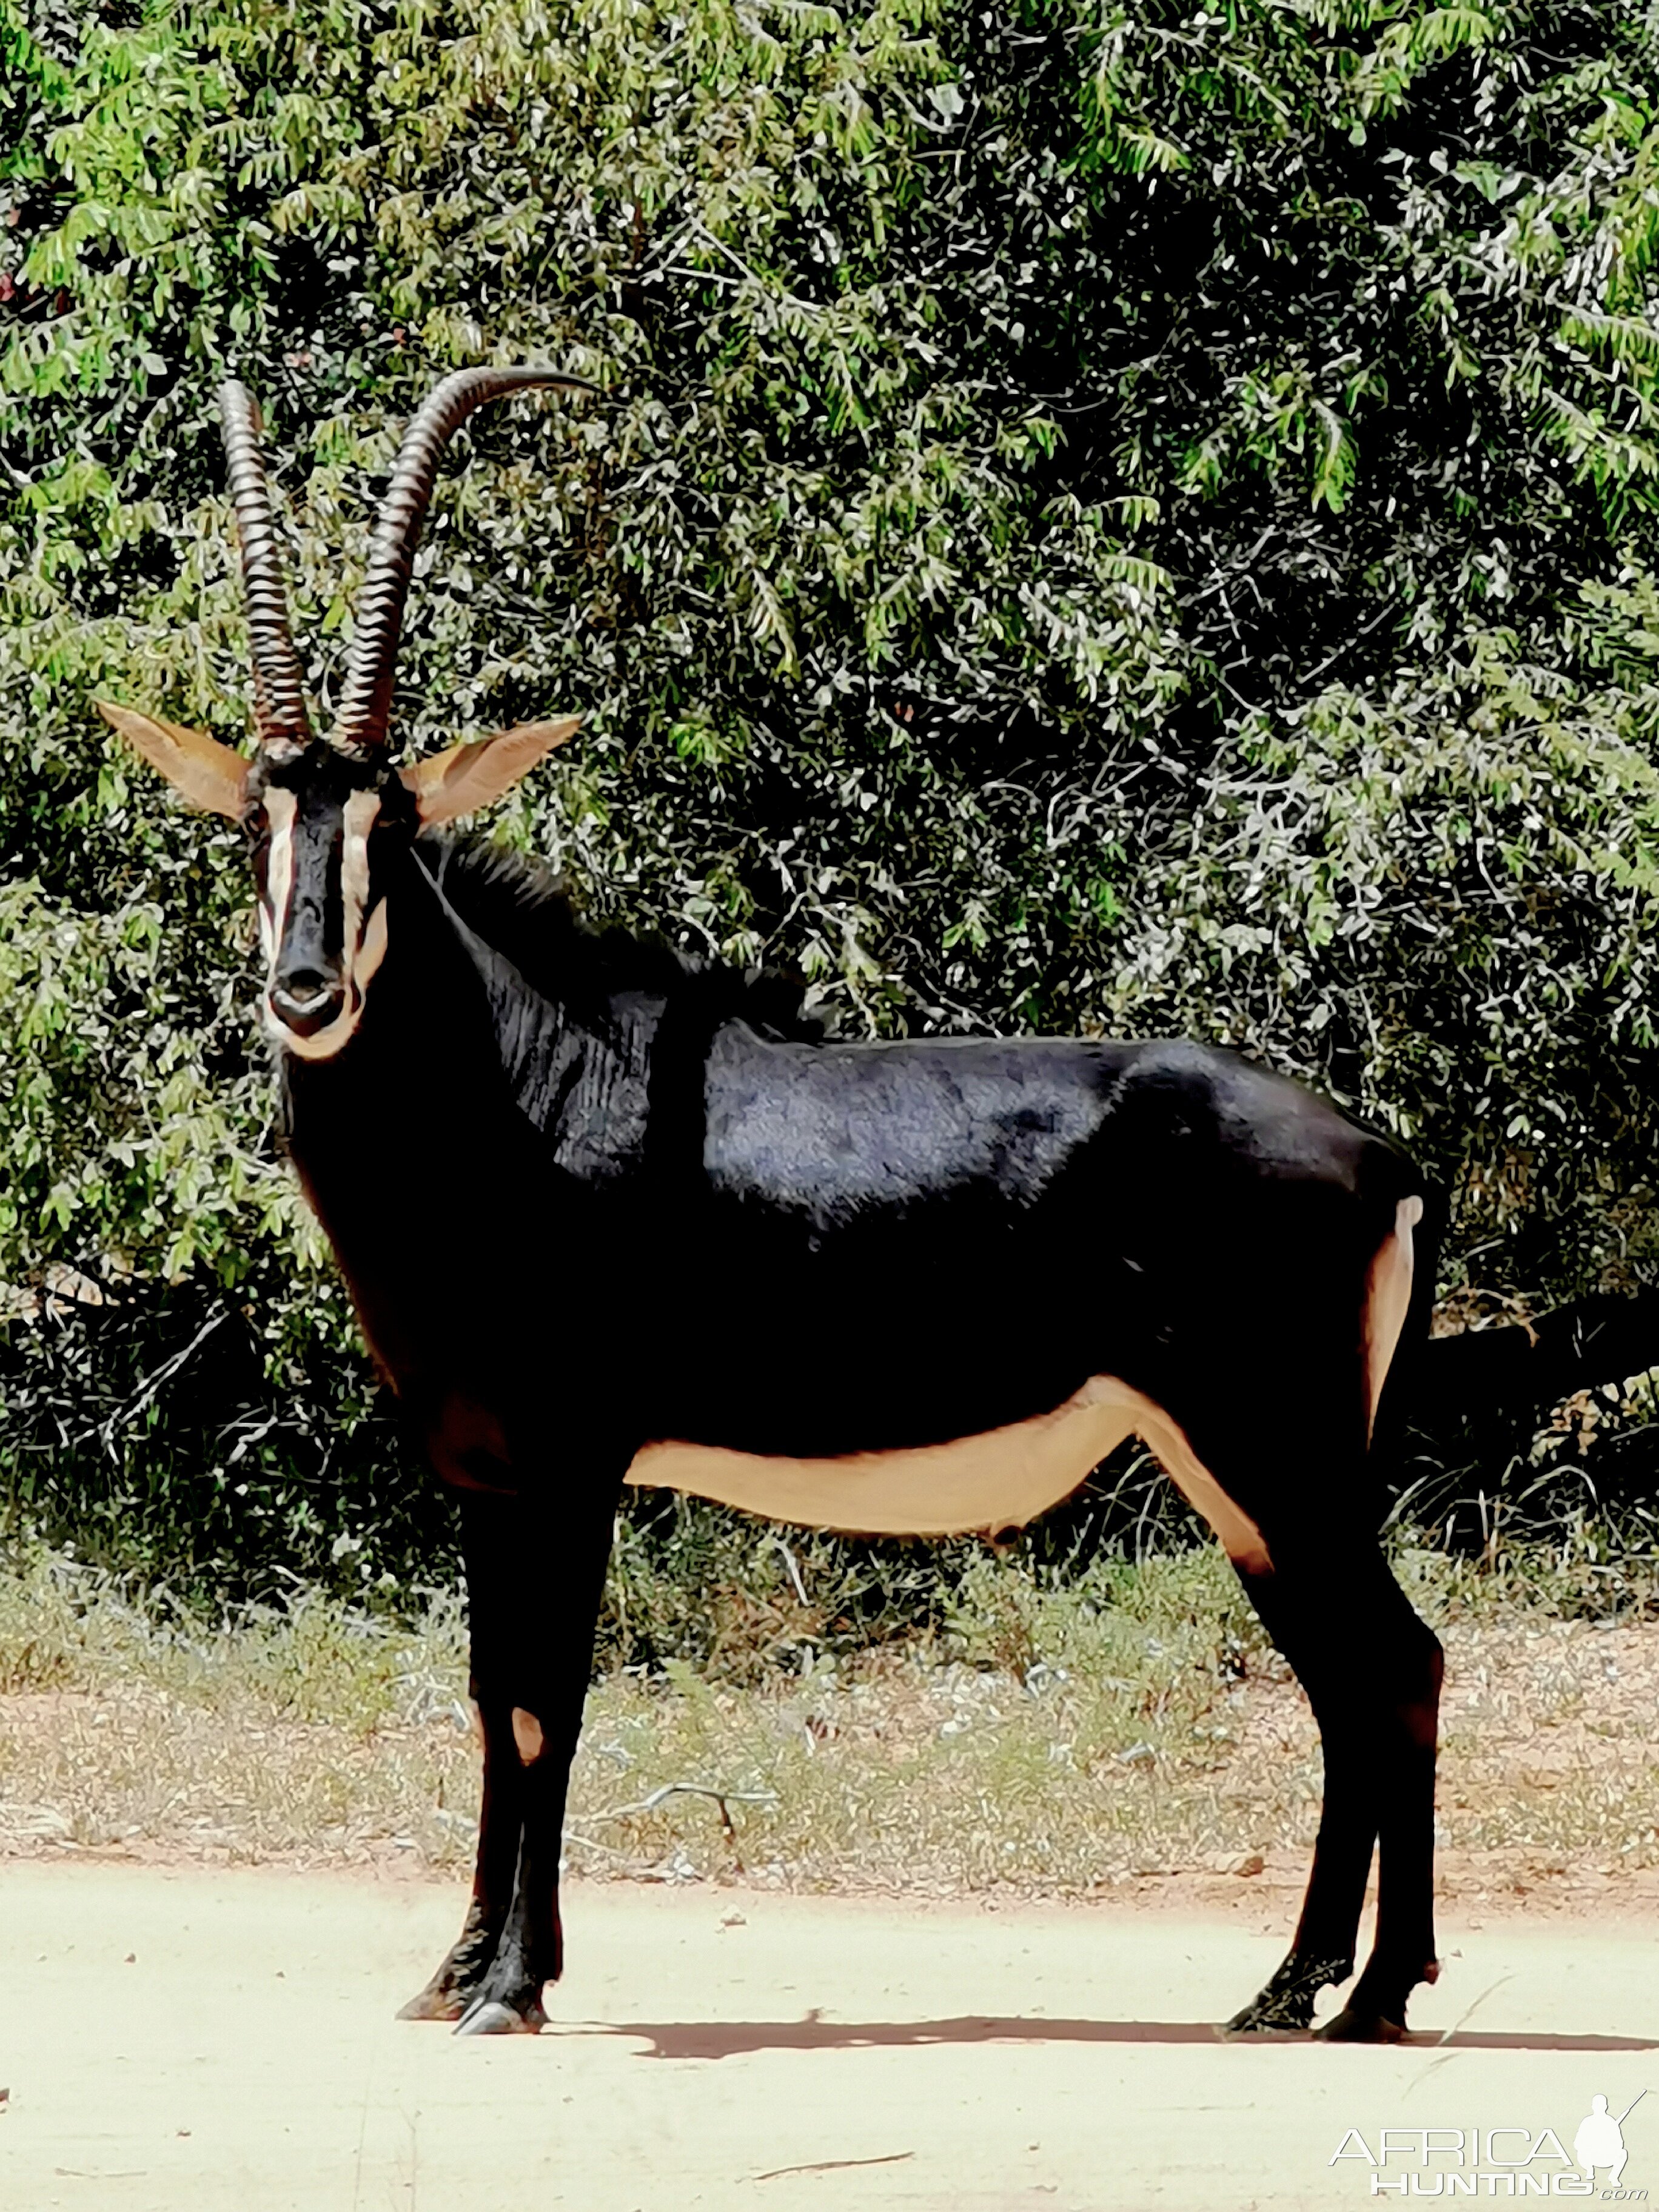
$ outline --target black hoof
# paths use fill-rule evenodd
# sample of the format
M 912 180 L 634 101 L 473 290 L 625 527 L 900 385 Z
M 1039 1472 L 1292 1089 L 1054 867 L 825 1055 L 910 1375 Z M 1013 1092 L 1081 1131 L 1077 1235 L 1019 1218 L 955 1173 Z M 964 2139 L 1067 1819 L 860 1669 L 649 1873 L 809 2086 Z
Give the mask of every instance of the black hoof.
M 459 2021 L 472 2001 L 471 1992 L 429 1985 L 398 2010 L 398 2020 Z
M 1224 2033 L 1229 2036 L 1307 2032 L 1312 2026 L 1316 1997 L 1324 1986 L 1340 1984 L 1352 1972 L 1352 1960 L 1299 1957 L 1293 1954 L 1284 1961 L 1263 1990 L 1227 2023 Z
M 441 1963 L 425 1988 L 397 2013 L 399 2020 L 459 2021 L 483 1992 L 495 1960 L 500 1932 L 480 1911 L 475 1900 L 469 1909 L 460 1937 Z
M 1358 2010 L 1351 2006 L 1344 2008 L 1316 2031 L 1316 2039 L 1328 2041 L 1377 2044 L 1397 2044 L 1403 2040 L 1407 2032 L 1403 2021 L 1396 2021 L 1370 2009 Z
M 1289 2015 L 1279 2006 L 1266 2007 L 1259 1997 L 1231 2017 L 1219 2031 L 1225 2039 L 1264 2035 L 1305 2033 L 1312 2023 L 1311 1999 L 1304 2015 L 1299 2008 L 1295 2015 Z
M 499 2000 L 481 1998 L 474 2002 L 459 2021 L 453 2032 L 459 2036 L 520 2034 L 537 2035 L 546 2024 L 546 2016 L 538 1999 L 526 1999 L 520 2007 Z

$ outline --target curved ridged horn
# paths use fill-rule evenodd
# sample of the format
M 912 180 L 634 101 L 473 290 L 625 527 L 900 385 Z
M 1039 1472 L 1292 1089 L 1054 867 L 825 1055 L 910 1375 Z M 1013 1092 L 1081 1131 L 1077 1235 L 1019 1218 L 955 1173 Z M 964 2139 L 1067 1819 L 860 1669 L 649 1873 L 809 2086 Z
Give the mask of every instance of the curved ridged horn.
M 303 672 L 290 631 L 281 553 L 260 447 L 261 419 L 256 401 L 244 386 L 234 380 L 225 382 L 219 393 L 222 432 L 246 600 L 254 683 L 253 715 L 261 750 L 289 750 L 305 746 L 312 736 L 303 695 Z
M 377 522 L 331 742 L 343 749 L 362 751 L 386 742 L 398 642 L 412 568 L 440 459 L 457 426 L 478 405 L 526 388 L 544 386 L 592 392 L 597 386 L 554 371 L 526 368 L 477 368 L 453 373 L 434 389 L 409 425 Z

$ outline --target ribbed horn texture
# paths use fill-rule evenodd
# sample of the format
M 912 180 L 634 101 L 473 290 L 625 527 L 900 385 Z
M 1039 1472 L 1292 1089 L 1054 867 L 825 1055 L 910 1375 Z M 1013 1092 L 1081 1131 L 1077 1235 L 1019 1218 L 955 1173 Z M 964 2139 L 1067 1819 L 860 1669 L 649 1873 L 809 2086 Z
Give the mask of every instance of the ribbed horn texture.
M 303 695 L 303 673 L 290 630 L 282 558 L 260 447 L 261 421 L 257 403 L 244 386 L 234 380 L 224 383 L 220 394 L 222 433 L 246 599 L 254 682 L 253 714 L 260 748 L 284 752 L 305 746 L 312 736 Z
M 454 373 L 436 387 L 409 425 L 377 523 L 332 739 L 341 748 L 359 752 L 385 744 L 389 724 L 398 647 L 413 565 L 441 454 L 457 427 L 479 404 L 536 386 L 591 392 L 598 388 L 584 380 L 528 367 L 472 368 Z

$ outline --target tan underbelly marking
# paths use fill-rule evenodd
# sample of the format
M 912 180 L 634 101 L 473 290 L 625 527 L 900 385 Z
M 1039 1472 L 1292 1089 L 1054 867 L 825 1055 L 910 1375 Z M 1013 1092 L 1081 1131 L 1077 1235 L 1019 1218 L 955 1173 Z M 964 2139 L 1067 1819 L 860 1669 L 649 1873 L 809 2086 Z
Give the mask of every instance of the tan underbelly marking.
M 797 1525 L 869 1534 L 989 1534 L 1025 1525 L 1073 1492 L 1130 1434 L 1139 1435 L 1241 1568 L 1266 1572 L 1272 1565 L 1261 1532 L 1197 1459 L 1179 1425 L 1152 1401 L 1115 1376 L 1093 1377 L 1055 1411 L 1006 1427 L 938 1445 L 817 1460 L 766 1456 L 674 1441 L 650 1443 L 635 1456 L 627 1478 L 631 1484 L 687 1492 Z

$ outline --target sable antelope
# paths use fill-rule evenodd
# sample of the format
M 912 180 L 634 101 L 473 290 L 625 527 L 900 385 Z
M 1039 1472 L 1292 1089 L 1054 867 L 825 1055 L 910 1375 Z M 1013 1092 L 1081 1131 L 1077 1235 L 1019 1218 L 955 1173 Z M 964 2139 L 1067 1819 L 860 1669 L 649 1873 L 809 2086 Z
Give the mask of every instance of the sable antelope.
M 485 1784 L 476 1881 L 461 1937 L 405 2015 L 458 2020 L 460 2033 L 534 2032 L 562 1952 L 557 1894 L 562 1819 L 616 1507 L 624 1481 L 684 1489 L 791 1522 L 872 1534 L 1013 1529 L 1066 1496 L 1127 1435 L 1138 1435 L 1218 1534 L 1265 1624 L 1306 1687 L 1324 1743 L 1325 1802 L 1308 1893 L 1291 1953 L 1233 2029 L 1310 2026 L 1316 1991 L 1350 1976 L 1372 1850 L 1381 1850 L 1376 1948 L 1328 2035 L 1395 2038 L 1413 1985 L 1433 1977 L 1432 1802 L 1441 1653 L 1382 1559 L 1370 1439 L 1395 1351 L 1423 1337 L 1433 1269 L 1413 1259 L 1427 1189 L 1404 1157 L 1310 1094 L 1227 1052 L 1177 1041 L 826 1041 L 777 987 L 693 969 L 666 951 L 586 929 L 543 872 L 434 831 L 495 799 L 577 725 L 541 721 L 399 769 L 387 752 L 395 651 L 420 528 L 444 444 L 472 407 L 534 385 L 581 389 L 576 380 L 525 368 L 466 370 L 441 384 L 410 423 L 380 515 L 331 737 L 312 738 L 250 396 L 231 383 L 222 406 L 252 635 L 255 757 L 125 707 L 103 713 L 190 800 L 242 822 L 251 840 L 264 953 L 264 1012 L 280 1058 L 292 1155 L 351 1288 L 368 1340 L 460 1511 Z

